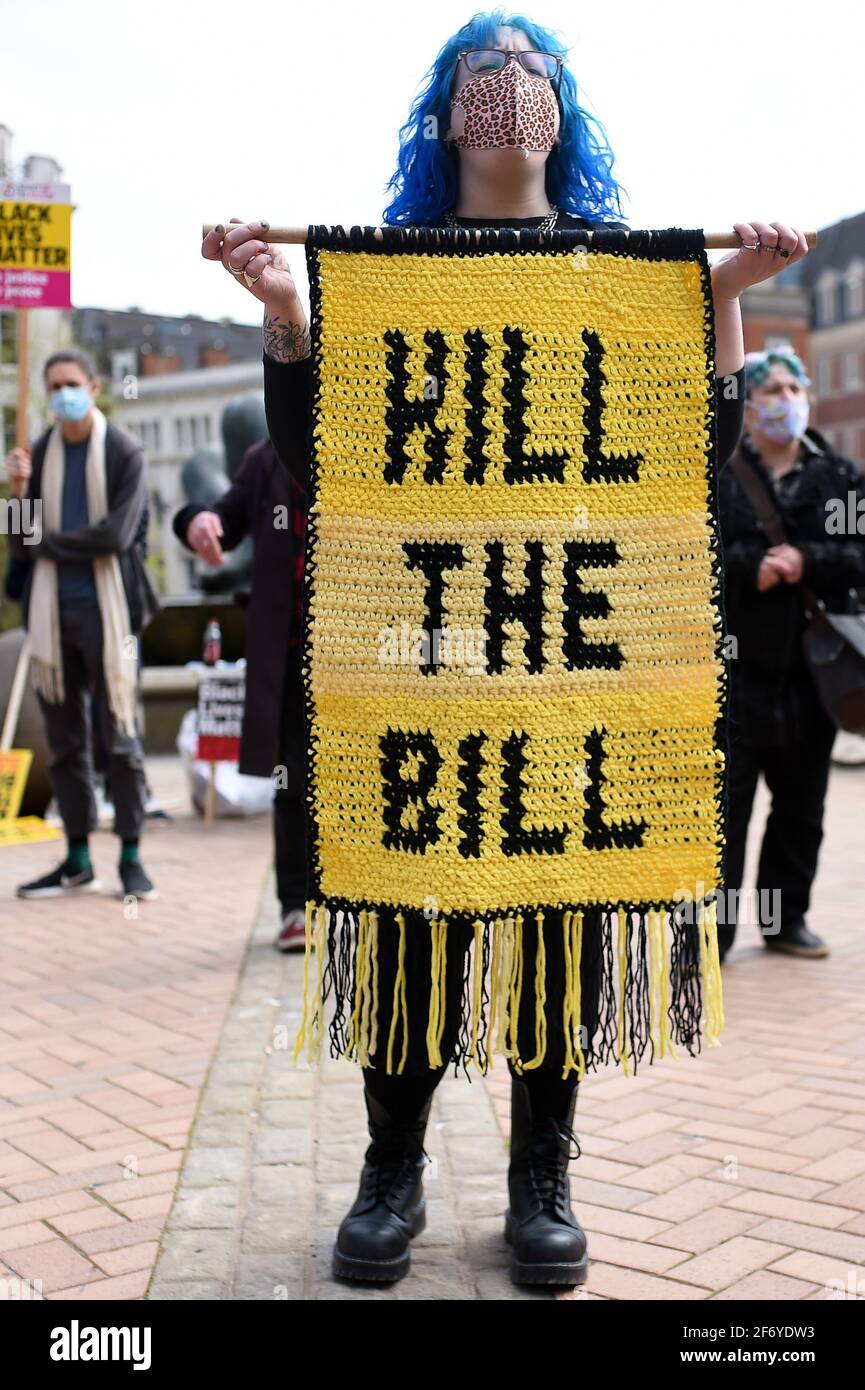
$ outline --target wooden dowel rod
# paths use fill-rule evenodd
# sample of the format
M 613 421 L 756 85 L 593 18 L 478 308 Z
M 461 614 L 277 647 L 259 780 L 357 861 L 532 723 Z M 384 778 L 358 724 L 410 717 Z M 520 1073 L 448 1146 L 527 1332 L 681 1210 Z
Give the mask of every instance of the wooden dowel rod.
M 17 314 L 18 336 L 18 383 L 16 425 L 16 447 L 24 447 L 30 444 L 29 419 L 28 411 L 29 403 L 29 343 L 30 309 L 19 309 Z
M 26 680 L 30 658 L 30 651 L 26 633 L 18 656 L 0 741 L 0 751 L 8 751 L 12 748 L 26 685 Z
M 272 244 L 305 244 L 308 227 L 271 227 L 266 234 L 267 241 Z M 705 233 L 704 240 L 707 249 L 738 249 L 742 244 L 736 232 L 724 232 L 722 233 Z M 805 233 L 807 243 L 810 249 L 817 244 L 817 231 L 809 231 Z M 204 224 L 202 228 L 202 239 L 215 228 L 216 224 Z M 381 239 L 382 229 L 376 227 L 375 232 L 377 239 Z M 463 229 L 478 232 L 483 229 L 473 228 Z M 564 231 L 579 230 L 564 228 Z M 590 230 L 587 235 L 593 236 Z

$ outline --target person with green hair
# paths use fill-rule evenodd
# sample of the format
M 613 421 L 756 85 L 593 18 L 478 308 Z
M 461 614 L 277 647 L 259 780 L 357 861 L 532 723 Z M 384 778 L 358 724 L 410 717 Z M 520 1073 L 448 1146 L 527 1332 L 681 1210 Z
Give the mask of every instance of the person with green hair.
M 768 489 L 787 533 L 787 544 L 771 545 L 732 466 L 719 475 L 719 506 L 723 542 L 727 631 L 735 638 L 730 665 L 730 753 L 726 847 L 726 921 L 718 921 L 719 954 L 723 960 L 735 941 L 738 893 L 743 877 L 747 833 L 756 789 L 761 772 L 772 799 L 760 850 L 755 894 L 764 946 L 775 953 L 811 958 L 828 956 L 828 945 L 805 925 L 823 834 L 824 805 L 836 725 L 823 708 L 803 652 L 802 638 L 807 621 L 799 585 L 804 582 L 832 611 L 848 611 L 851 591 L 865 584 L 865 536 L 838 520 L 851 494 L 856 500 L 855 515 L 865 512 L 865 477 L 857 464 L 839 455 L 810 423 L 809 376 L 792 346 L 781 345 L 745 355 L 745 423 L 739 452 Z

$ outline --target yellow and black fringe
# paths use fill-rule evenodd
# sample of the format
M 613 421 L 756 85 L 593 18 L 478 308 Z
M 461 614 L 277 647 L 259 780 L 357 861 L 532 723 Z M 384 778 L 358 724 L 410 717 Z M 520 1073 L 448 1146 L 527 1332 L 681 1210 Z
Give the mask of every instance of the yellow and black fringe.
M 699 902 L 689 915 L 676 908 L 540 909 L 489 918 L 438 919 L 381 906 L 374 910 L 317 905 L 310 901 L 306 909 L 307 947 L 305 958 L 302 1016 L 292 1057 L 296 1063 L 304 1051 L 313 1065 L 321 1060 L 325 1013 L 330 1006 L 329 1054 L 399 1074 L 441 1066 L 446 997 L 445 982 L 449 947 L 460 971 L 459 1010 L 450 1021 L 455 1040 L 450 1061 L 485 1074 L 496 1055 L 509 1059 L 518 1073 L 556 1062 L 565 1078 L 613 1061 L 628 1075 L 644 1058 L 676 1057 L 675 1043 L 692 1055 L 700 1051 L 700 1020 L 708 1046 L 716 1046 L 724 1025 L 715 901 Z M 557 998 L 554 1017 L 549 1008 L 550 994 Z

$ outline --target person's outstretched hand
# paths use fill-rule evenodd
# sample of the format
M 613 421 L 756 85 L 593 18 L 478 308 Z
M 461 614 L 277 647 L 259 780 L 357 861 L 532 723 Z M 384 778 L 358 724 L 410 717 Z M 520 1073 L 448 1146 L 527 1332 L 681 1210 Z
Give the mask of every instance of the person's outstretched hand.
M 208 565 L 219 566 L 223 563 L 223 553 L 219 538 L 223 535 L 223 527 L 218 515 L 210 511 L 203 511 L 196 514 L 188 525 L 186 536 L 187 543 Z
M 201 250 L 205 259 L 222 262 L 226 269 L 231 271 L 239 284 L 271 310 L 286 306 L 294 306 L 298 299 L 296 286 L 286 259 L 279 247 L 264 240 L 269 224 L 262 221 L 247 223 L 233 217 L 227 226 L 220 224 L 204 237 Z
M 802 259 L 809 249 L 803 232 L 781 223 L 768 223 L 756 221 L 735 223 L 733 228 L 741 238 L 744 246 L 727 253 L 713 264 L 711 272 L 714 296 L 731 300 L 736 299 L 750 286 L 772 277 L 780 271 Z M 763 249 L 751 249 L 759 242 Z

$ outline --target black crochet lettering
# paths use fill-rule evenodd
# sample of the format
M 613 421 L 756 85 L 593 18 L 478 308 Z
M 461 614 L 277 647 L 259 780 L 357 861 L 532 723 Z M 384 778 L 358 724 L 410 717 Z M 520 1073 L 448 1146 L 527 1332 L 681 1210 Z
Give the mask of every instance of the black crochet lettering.
M 488 674 L 500 674 L 504 668 L 505 622 L 521 622 L 526 632 L 524 647 L 527 669 L 531 673 L 542 671 L 544 664 L 543 643 L 544 639 L 543 618 L 545 611 L 543 588 L 543 569 L 545 557 L 543 543 L 537 540 L 523 542 L 527 558 L 524 570 L 526 583 L 522 591 L 514 593 L 507 587 L 504 576 L 505 554 L 504 544 L 499 541 L 488 542 L 485 547 L 487 556 L 485 568 L 486 589 L 485 594 L 486 665 Z
M 502 334 L 506 345 L 503 361 L 505 376 L 502 393 L 507 403 L 503 411 L 505 434 L 504 449 L 507 459 L 504 470 L 505 481 L 513 484 L 544 479 L 557 482 L 564 482 L 564 464 L 570 457 L 569 451 L 552 449 L 543 454 L 526 450 L 525 443 L 528 431 L 524 416 L 529 405 L 524 393 L 524 387 L 529 378 L 523 362 L 528 348 L 520 328 L 505 327 Z
M 482 808 L 480 796 L 484 786 L 481 774 L 486 762 L 482 750 L 487 736 L 482 733 L 473 733 L 460 740 L 458 747 L 458 779 L 461 790 L 457 800 L 462 812 L 456 819 L 461 835 L 457 850 L 464 858 L 479 857 L 483 834 L 481 819 Z
M 386 848 L 422 853 L 441 838 L 442 832 L 438 822 L 443 809 L 430 803 L 429 796 L 437 781 L 442 760 L 431 731 L 407 731 L 389 728 L 380 737 L 384 831 L 382 842 Z M 411 754 L 420 760 L 415 781 L 402 777 L 402 767 Z M 402 819 L 409 806 L 414 809 L 416 825 L 406 825 Z
M 403 543 L 409 569 L 422 571 L 427 581 L 425 599 L 425 627 L 428 634 L 427 659 L 421 661 L 419 669 L 425 675 L 437 673 L 438 668 L 436 658 L 438 635 L 444 627 L 443 611 L 444 575 L 445 570 L 462 568 L 465 558 L 463 548 L 459 543 L 414 541 Z
M 606 757 L 603 742 L 607 730 L 594 728 L 585 738 L 587 784 L 583 842 L 589 850 L 606 850 L 614 847 L 630 849 L 642 846 L 647 823 L 644 819 L 607 823 L 604 819 L 606 804 L 602 792 L 602 784 L 608 780 L 603 770 L 603 764 Z
M 605 354 L 599 335 L 593 330 L 583 328 L 582 337 L 586 351 L 584 364 L 585 374 L 582 390 L 584 401 L 584 424 L 585 428 L 583 478 L 588 482 L 639 481 L 639 467 L 645 461 L 640 453 L 609 457 L 601 451 L 606 448 L 604 441 L 602 385 L 607 381 L 603 368 Z
M 529 736 L 523 731 L 512 733 L 502 744 L 502 786 L 501 795 L 502 807 L 501 824 L 503 835 L 501 844 L 502 852 L 510 856 L 528 854 L 563 854 L 569 826 L 553 827 L 526 827 L 525 822 L 524 787 L 523 774 L 527 760 L 524 751 Z
M 385 389 L 390 404 L 385 411 L 387 461 L 384 467 L 384 478 L 389 483 L 403 483 L 409 458 L 405 445 L 416 428 L 423 429 L 426 461 L 423 476 L 426 483 L 441 483 L 447 462 L 446 449 L 451 432 L 450 427 L 440 428 L 435 420 L 444 398 L 449 375 L 446 369 L 447 349 L 443 333 L 438 330 L 426 330 L 423 340 L 429 350 L 425 362 L 425 371 L 437 384 L 436 398 L 426 399 L 408 396 L 409 376 L 406 365 L 410 351 L 402 331 L 385 330 L 384 339 L 387 344 L 386 367 L 391 379 Z
M 486 423 L 487 402 L 484 394 L 487 378 L 486 364 L 489 346 L 481 330 L 473 329 L 466 332 L 463 338 L 466 346 L 464 395 L 469 404 L 465 413 L 466 427 L 465 453 L 468 460 L 464 467 L 464 480 L 471 484 L 482 484 L 485 480 L 485 473 L 487 464 L 486 445 L 489 433 Z
M 621 558 L 614 541 L 569 541 L 564 544 L 565 555 L 563 595 L 564 616 L 563 621 L 564 633 L 563 652 L 568 669 L 619 669 L 624 660 L 618 643 L 585 639 L 582 629 L 582 620 L 586 618 L 607 618 L 612 606 L 605 592 L 598 590 L 587 590 L 583 585 L 579 570 L 584 567 L 592 568 L 616 566 Z

